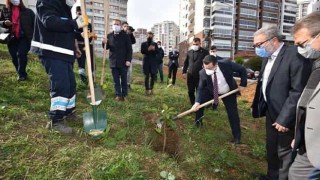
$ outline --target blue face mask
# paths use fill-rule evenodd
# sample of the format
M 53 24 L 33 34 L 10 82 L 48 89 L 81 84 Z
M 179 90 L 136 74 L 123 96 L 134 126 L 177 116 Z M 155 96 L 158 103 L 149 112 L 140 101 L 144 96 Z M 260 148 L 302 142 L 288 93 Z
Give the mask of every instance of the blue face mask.
M 260 57 L 265 58 L 270 57 L 270 53 L 263 47 L 258 48 L 257 46 L 255 49 L 256 56 L 257 55 Z

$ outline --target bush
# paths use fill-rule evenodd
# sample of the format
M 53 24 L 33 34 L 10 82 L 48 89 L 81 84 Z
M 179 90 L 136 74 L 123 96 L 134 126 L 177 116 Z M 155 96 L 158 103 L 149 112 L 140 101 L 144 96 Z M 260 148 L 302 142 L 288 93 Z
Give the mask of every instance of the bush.
M 243 65 L 244 63 L 244 58 L 242 57 L 237 57 L 236 59 L 235 57 L 235 62 L 238 64 Z
M 254 57 L 250 59 L 245 63 L 244 64 L 245 66 L 255 71 L 260 71 L 262 62 L 262 58 L 258 57 Z

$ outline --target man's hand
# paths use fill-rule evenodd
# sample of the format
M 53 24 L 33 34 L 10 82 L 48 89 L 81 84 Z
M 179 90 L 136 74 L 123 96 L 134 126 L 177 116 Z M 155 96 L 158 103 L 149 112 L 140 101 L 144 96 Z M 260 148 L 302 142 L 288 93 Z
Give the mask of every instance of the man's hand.
M 183 75 L 182 73 L 183 79 L 184 79 L 188 78 L 187 77 L 186 73 L 184 73 Z
M 84 27 L 88 26 L 89 22 L 88 21 L 88 16 L 86 15 L 82 15 L 80 16 L 76 19 L 76 22 L 79 29 Z
M 271 125 L 274 126 L 278 131 L 279 132 L 288 132 L 289 130 L 289 129 L 277 123 L 275 123 Z
M 102 41 L 105 45 L 108 41 L 108 39 L 107 38 L 103 38 L 103 41 Z
M 291 143 L 291 148 L 294 148 L 295 140 L 294 138 Z
M 148 51 L 154 51 L 155 50 L 155 46 L 154 45 L 150 45 L 148 48 Z
M 196 102 L 192 107 L 191 109 L 195 112 L 199 110 L 200 103 Z
M 131 62 L 127 61 L 126 62 L 126 66 L 128 66 L 128 68 L 131 64 Z
M 4 23 L 6 26 L 12 26 L 12 22 L 9 20 L 5 20 Z
M 80 58 L 82 54 L 80 50 L 81 49 L 76 49 L 76 58 Z

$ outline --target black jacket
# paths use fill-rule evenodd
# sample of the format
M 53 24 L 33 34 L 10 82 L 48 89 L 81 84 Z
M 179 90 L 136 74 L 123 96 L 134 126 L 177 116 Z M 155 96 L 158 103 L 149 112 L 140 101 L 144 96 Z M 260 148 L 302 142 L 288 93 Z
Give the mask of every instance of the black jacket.
M 164 53 L 163 49 L 161 47 L 159 48 L 158 49 L 157 57 L 158 59 L 158 63 L 161 64 L 163 63 Z
M 158 51 L 158 47 L 157 43 L 153 42 L 154 41 L 150 42 L 146 41 L 141 44 L 141 53 L 144 55 L 143 60 L 143 72 L 146 74 L 150 74 L 148 73 L 155 74 L 157 73 L 157 68 L 159 64 L 158 57 L 157 58 Z M 153 51 L 148 51 L 149 46 L 151 46 L 151 45 L 155 46 L 155 50 Z
M 78 43 L 84 43 L 84 38 L 81 34 L 83 33 L 83 28 L 79 28 L 81 29 L 76 29 L 75 32 L 75 38 L 77 39 Z M 88 25 L 88 32 L 92 32 L 92 26 L 90 22 Z M 92 40 L 92 38 L 93 37 L 89 38 L 89 42 L 93 41 Z
M 306 60 L 297 52 L 297 48 L 293 46 L 284 45 L 281 49 L 275 61 L 270 73 L 266 89 L 266 96 L 267 102 L 264 101 L 262 90 L 262 79 L 265 68 L 268 60 L 267 58 L 263 59 L 255 95 L 252 106 L 252 115 L 256 118 L 265 116 L 266 108 L 270 114 L 272 121 L 292 130 L 294 129 L 295 125 L 296 111 L 296 107 L 301 94 L 307 82 L 309 75 L 311 71 L 311 62 Z
M 172 65 L 176 65 L 174 66 L 179 67 L 179 61 L 178 63 L 179 56 L 179 52 L 177 51 L 176 50 L 174 54 L 172 50 L 170 53 L 169 51 L 169 62 L 168 66 L 171 67 Z
M 226 81 L 229 86 L 230 90 L 231 91 L 239 87 L 233 77 L 233 72 L 238 72 L 240 75 L 241 79 L 240 86 L 245 87 L 247 86 L 247 75 L 246 70 L 244 67 L 229 60 L 220 60 L 222 61 L 218 61 L 218 65 Z M 197 91 L 196 102 L 202 102 L 201 95 L 202 95 L 204 90 L 205 90 L 211 94 L 213 94 L 213 86 L 212 77 L 207 75 L 204 68 L 199 73 L 199 85 Z
M 113 68 L 122 68 L 127 66 L 125 65 L 126 61 L 127 61 L 131 62 L 132 58 L 132 46 L 130 38 L 124 31 L 120 31 L 117 35 L 112 32 L 107 35 L 108 43 L 107 41 L 106 49 L 109 50 L 110 67 Z M 103 45 L 104 48 L 104 42 L 102 45 Z
M 35 29 L 32 42 L 31 43 L 31 50 L 40 56 L 44 56 L 64 60 L 70 62 L 74 62 L 75 58 L 74 54 L 75 48 L 75 29 L 78 29 L 76 22 L 72 19 L 70 7 L 66 5 L 65 1 L 61 0 L 38 0 L 36 4 L 37 13 L 35 23 Z
M 19 14 L 20 22 L 20 27 L 22 31 L 21 35 L 22 37 L 25 36 L 30 41 L 32 40 L 34 28 L 35 15 L 34 12 L 30 9 L 26 8 L 24 9 L 20 9 L 20 16 Z M 12 26 L 8 27 L 4 24 L 5 20 L 10 20 L 12 23 L 12 16 L 11 9 L 4 7 L 1 12 L 0 19 L 0 25 L 1 27 L 9 29 L 9 32 L 11 32 L 11 27 Z
M 185 58 L 183 69 L 183 74 L 187 73 L 187 72 L 193 75 L 194 76 L 199 76 L 199 72 L 202 68 L 203 64 L 203 60 L 206 55 L 209 55 L 209 52 L 206 50 L 200 47 L 198 51 L 197 50 L 198 54 L 195 58 L 194 53 L 194 51 L 193 50 L 189 50 L 187 53 L 186 60 Z

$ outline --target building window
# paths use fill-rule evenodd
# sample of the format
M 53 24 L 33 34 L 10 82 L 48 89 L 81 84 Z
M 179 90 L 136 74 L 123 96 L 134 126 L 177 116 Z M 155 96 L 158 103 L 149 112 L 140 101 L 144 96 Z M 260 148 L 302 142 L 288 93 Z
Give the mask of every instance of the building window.
M 256 7 L 257 5 L 257 0 L 242 0 L 241 3 L 241 5 L 243 5 L 251 7 Z
M 252 47 L 252 43 L 251 42 L 247 42 L 239 41 L 238 44 L 238 50 L 248 50 L 252 51 L 255 49 Z
M 203 23 L 203 27 L 210 27 L 210 19 L 208 18 L 204 18 Z
M 94 20 L 100 21 L 104 21 L 104 17 L 100 17 L 94 16 Z
M 283 32 L 286 33 L 291 33 L 292 26 L 290 26 L 284 25 L 283 28 Z
M 102 3 L 94 2 L 93 5 L 99 7 L 103 7 L 105 5 Z
M 104 14 L 104 11 L 103 10 L 99 10 L 95 9 L 94 12 L 95 13 L 100 14 Z
M 231 38 L 232 30 L 224 29 L 214 28 L 213 31 L 213 36 L 227 38 Z
M 215 17 L 212 19 L 213 24 L 212 22 L 212 25 L 219 25 L 228 26 L 232 26 L 232 17 L 228 18 L 229 17 L 217 17 L 219 16 Z
M 296 17 L 288 16 L 284 15 L 284 22 L 294 24 L 296 21 Z
M 255 21 L 245 20 L 241 20 L 240 18 L 239 24 L 241 25 L 239 26 L 243 28 L 256 29 L 257 26 L 257 22 Z
M 264 1 L 263 4 L 263 8 L 273 10 L 278 10 L 279 8 L 278 3 L 266 1 Z
M 111 17 L 112 16 L 114 16 L 118 17 L 119 15 L 119 13 L 114 12 L 110 12 Z
M 254 31 L 250 31 L 240 30 L 239 33 L 239 38 L 241 39 L 252 40 L 253 38 Z
M 119 6 L 110 5 L 110 9 L 117 10 L 119 10 Z
M 278 15 L 273 13 L 265 12 L 263 12 L 263 20 L 271 21 L 274 22 L 278 22 Z
M 291 6 L 285 5 L 284 10 L 284 12 L 292 14 L 296 14 L 297 10 L 297 8 L 293 6 Z
M 257 15 L 257 11 L 255 10 L 242 8 L 240 10 L 240 15 L 243 17 L 252 18 L 256 18 Z

